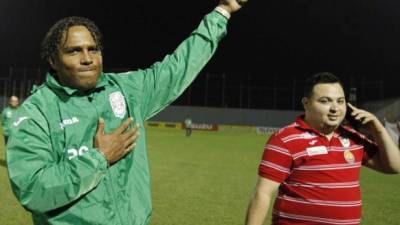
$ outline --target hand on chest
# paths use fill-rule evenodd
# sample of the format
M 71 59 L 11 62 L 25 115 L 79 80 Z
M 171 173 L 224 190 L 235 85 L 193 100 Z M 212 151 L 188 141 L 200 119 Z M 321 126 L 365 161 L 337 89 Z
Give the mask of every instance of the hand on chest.
M 74 145 L 79 146 L 83 144 L 88 146 L 92 146 L 94 137 L 98 124 L 99 118 L 103 118 L 105 122 L 105 132 L 108 133 L 119 127 L 124 120 L 128 118 L 128 110 L 124 96 L 120 91 L 115 91 L 108 93 L 104 91 L 91 96 L 74 97 L 60 104 L 60 130 L 65 139 L 66 146 Z

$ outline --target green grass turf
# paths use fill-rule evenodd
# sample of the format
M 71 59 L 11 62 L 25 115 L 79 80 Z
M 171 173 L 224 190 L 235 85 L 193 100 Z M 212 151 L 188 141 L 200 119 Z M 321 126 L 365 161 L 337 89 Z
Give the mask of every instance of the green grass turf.
M 153 205 L 153 217 L 151 225 L 236 225 L 243 224 L 246 209 L 257 178 L 257 169 L 267 135 L 260 135 L 246 131 L 228 132 L 230 131 L 217 132 L 194 131 L 192 137 L 188 138 L 184 136 L 184 131 L 167 128 L 147 128 L 147 137 L 152 179 Z M 391 176 L 379 174 L 369 170 L 362 170 L 363 198 L 363 225 L 400 225 L 400 175 Z M 0 225 L 31 225 L 30 216 L 17 203 L 9 188 L 9 185 L 4 164 L 4 148 L 0 148 Z
M 253 133 L 227 132 L 222 133 L 199 131 L 195 131 L 190 138 L 185 137 L 183 131 L 170 131 L 160 129 L 156 130 L 149 130 L 148 137 L 150 161 L 152 171 L 154 215 L 152 225 L 168 225 L 189 224 L 204 225 L 209 224 L 222 225 L 243 224 L 245 213 L 257 176 L 257 169 L 265 141 L 266 136 Z

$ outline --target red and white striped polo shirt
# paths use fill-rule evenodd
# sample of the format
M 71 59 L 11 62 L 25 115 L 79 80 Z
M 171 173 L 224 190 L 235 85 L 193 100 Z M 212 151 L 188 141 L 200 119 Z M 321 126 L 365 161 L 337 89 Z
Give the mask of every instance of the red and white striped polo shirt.
M 361 196 L 359 182 L 360 166 L 377 152 L 377 146 L 363 135 L 348 127 L 340 126 L 330 140 L 325 137 L 305 123 L 302 118 L 298 117 L 295 122 L 272 135 L 265 146 L 263 157 L 259 167 L 259 175 L 268 179 L 281 183 L 276 201 L 273 210 L 273 224 L 285 225 L 290 224 L 312 225 L 321 224 L 350 225 L 359 225 L 361 218 Z

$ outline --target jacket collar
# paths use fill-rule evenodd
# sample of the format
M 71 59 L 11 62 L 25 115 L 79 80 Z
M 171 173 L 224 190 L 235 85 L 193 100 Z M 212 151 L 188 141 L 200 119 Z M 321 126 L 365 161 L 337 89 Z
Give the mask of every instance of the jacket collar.
M 52 89 L 64 92 L 65 93 L 70 96 L 77 94 L 78 95 L 84 95 L 84 92 L 81 91 L 77 89 L 66 86 L 64 86 L 61 84 L 59 82 L 52 74 L 48 73 L 46 75 L 46 79 L 45 83 Z M 98 90 L 104 87 L 108 84 L 110 80 L 102 73 L 100 76 L 98 81 L 97 82 L 96 87 L 92 90 L 88 92 L 90 92 Z

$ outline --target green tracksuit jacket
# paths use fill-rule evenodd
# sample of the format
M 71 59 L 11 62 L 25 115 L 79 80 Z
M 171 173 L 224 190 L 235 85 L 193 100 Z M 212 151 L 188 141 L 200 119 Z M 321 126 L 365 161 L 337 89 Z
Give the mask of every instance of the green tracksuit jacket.
M 32 212 L 34 223 L 38 225 L 56 224 L 61 225 L 129 225 L 141 225 L 148 224 L 152 213 L 149 170 L 143 123 L 176 99 L 193 80 L 214 53 L 221 38 L 225 35 L 227 19 L 217 12 L 213 11 L 204 18 L 197 29 L 170 55 L 147 69 L 119 74 L 107 73 L 102 74 L 95 89 L 90 93 L 84 93 L 60 85 L 52 75 L 47 75 L 46 82 L 37 89 L 24 103 L 17 112 L 12 133 L 7 146 L 7 162 L 12 188 L 17 198 L 25 208 Z M 129 115 L 141 125 L 139 138 L 135 150 L 109 168 L 105 159 L 93 146 L 93 140 L 97 127 L 99 116 L 105 119 L 106 132 L 114 131 Z

